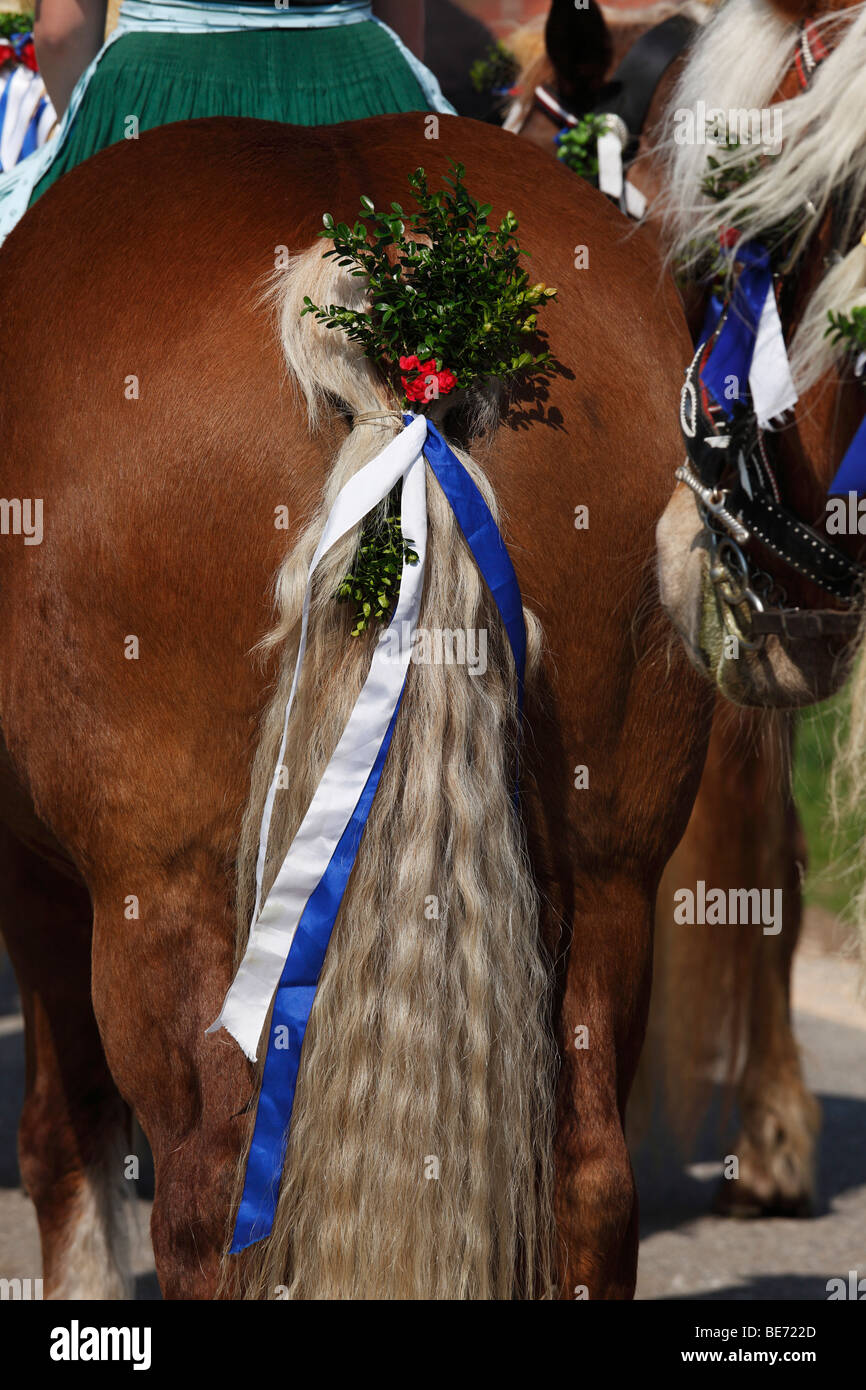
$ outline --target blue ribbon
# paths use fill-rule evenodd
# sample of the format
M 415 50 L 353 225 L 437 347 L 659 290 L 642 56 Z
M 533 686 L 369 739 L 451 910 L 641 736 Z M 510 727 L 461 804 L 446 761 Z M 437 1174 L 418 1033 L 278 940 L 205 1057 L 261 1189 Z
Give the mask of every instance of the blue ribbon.
M 704 322 L 698 342 L 705 343 L 710 339 L 715 331 L 724 309 L 724 303 L 717 294 L 713 293 L 709 299 L 705 315 Z
M 230 1250 L 235 1254 L 270 1234 L 275 1214 L 304 1039 L 329 941 L 381 776 L 402 699 L 402 691 L 375 762 L 351 818 L 322 877 L 305 905 L 275 996 L 260 1095 L 242 1195 Z M 514 569 L 499 530 L 477 486 L 434 425 L 428 420 L 425 454 L 468 543 L 474 559 L 497 604 L 512 649 L 517 673 L 519 706 L 522 710 L 526 643 L 522 601 Z M 285 1046 L 277 1047 L 277 1038 L 285 1039 Z
M 510 557 L 495 521 L 481 493 L 465 468 L 433 423 L 428 418 L 425 456 L 453 511 L 475 561 L 496 603 L 511 646 L 516 671 L 518 698 L 518 713 L 522 714 L 526 650 L 526 636 L 521 593 Z M 412 416 L 404 416 L 404 423 L 411 423 Z
M 11 78 L 6 83 L 0 96 L 0 131 L 2 131 L 3 124 L 5 123 L 8 100 L 9 88 L 11 84 Z
M 727 393 L 730 377 L 736 378 L 739 400 L 747 389 L 759 322 L 767 294 L 772 289 L 772 275 L 768 251 L 758 244 L 743 243 L 735 248 L 735 258 L 743 265 L 736 281 L 727 317 L 701 373 L 701 381 L 727 416 L 733 416 L 732 405 Z M 704 325 L 703 342 L 707 341 L 718 325 L 723 307 L 717 296 L 712 296 Z
M 45 110 L 47 103 L 43 97 L 39 102 L 36 109 L 29 123 L 22 142 L 19 154 L 19 160 L 22 160 L 38 148 L 39 123 Z
M 276 993 L 253 1138 L 247 1164 L 244 1189 L 237 1215 L 231 1250 L 234 1254 L 268 1235 L 273 1223 L 301 1056 L 302 1045 L 326 951 L 384 765 L 402 699 L 402 691 L 375 762 L 351 818 L 322 877 L 304 908 Z M 277 1047 L 277 1037 L 285 1036 L 286 1047 Z
M 866 418 L 865 416 L 854 437 L 828 490 L 828 494 L 845 494 L 851 491 L 861 494 L 866 493 Z

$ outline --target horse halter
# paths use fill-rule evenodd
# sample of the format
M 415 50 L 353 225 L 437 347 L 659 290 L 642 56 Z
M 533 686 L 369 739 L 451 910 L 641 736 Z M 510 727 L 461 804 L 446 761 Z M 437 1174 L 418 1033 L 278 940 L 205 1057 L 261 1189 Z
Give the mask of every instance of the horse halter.
M 699 346 L 686 373 L 681 396 L 680 423 L 688 457 L 674 475 L 693 491 L 710 550 L 710 575 L 726 625 L 747 649 L 758 648 L 769 633 L 791 637 L 852 636 L 859 626 L 861 613 L 853 607 L 866 575 L 864 567 L 828 542 L 819 532 L 796 516 L 783 502 L 753 406 L 734 400 L 730 420 L 704 388 L 699 374 L 732 307 L 730 300 L 713 334 Z M 804 609 L 786 606 L 786 593 L 777 579 L 757 567 L 742 548 L 755 540 L 781 559 L 784 564 L 848 606 L 843 609 Z M 809 20 L 802 24 L 795 67 L 804 89 L 828 51 Z M 774 285 L 781 282 L 794 258 L 794 254 L 773 278 Z
M 629 153 L 635 152 L 655 93 L 663 74 L 692 38 L 698 27 L 697 22 L 683 15 L 673 15 L 645 32 L 632 45 L 605 85 L 603 95 L 592 109 L 594 113 L 619 118 L 632 148 Z M 562 126 L 575 126 L 586 112 L 573 112 L 542 84 L 534 90 L 535 103 L 553 121 Z
M 635 41 L 605 85 L 602 95 L 589 112 L 572 110 L 543 84 L 536 86 L 533 95 L 535 108 L 544 113 L 559 130 L 574 129 L 586 114 L 608 116 L 609 127 L 618 137 L 622 150 L 623 167 L 627 168 L 637 155 L 641 136 L 659 83 L 665 72 L 691 40 L 698 28 L 697 22 L 683 15 L 673 15 L 648 30 Z M 628 214 L 630 209 L 620 200 L 621 210 Z M 506 129 L 516 130 L 506 122 Z
M 681 396 L 680 422 L 688 457 L 674 475 L 694 492 L 710 548 L 710 577 L 724 609 L 737 616 L 736 635 L 747 648 L 756 647 L 771 632 L 792 637 L 851 634 L 859 624 L 859 614 L 850 610 L 813 610 L 785 607 L 786 595 L 777 580 L 753 564 L 741 548 L 754 538 L 789 566 L 835 598 L 852 603 L 863 579 L 864 569 L 795 515 L 783 503 L 757 420 L 751 407 L 735 401 L 731 421 L 724 420 L 719 406 L 711 401 L 700 380 L 700 368 L 709 351 L 711 340 L 700 345 L 688 369 Z

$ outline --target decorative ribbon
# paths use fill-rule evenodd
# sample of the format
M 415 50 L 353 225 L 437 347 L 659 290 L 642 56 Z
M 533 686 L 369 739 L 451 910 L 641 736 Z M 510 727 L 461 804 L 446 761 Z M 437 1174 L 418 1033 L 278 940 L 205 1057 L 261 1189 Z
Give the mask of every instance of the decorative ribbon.
M 258 853 L 256 909 L 246 952 L 211 1032 L 224 1025 L 254 1061 L 260 1035 L 305 905 L 325 871 L 371 773 L 401 691 L 411 652 L 411 639 L 420 603 L 426 539 L 426 498 L 422 452 L 427 422 L 420 418 L 391 441 L 382 453 L 351 478 L 337 496 L 311 563 L 303 606 L 299 648 L 276 767 L 265 805 Z M 286 748 L 289 720 L 298 686 L 306 646 L 312 581 L 317 567 L 328 550 L 383 500 L 402 477 L 403 481 L 401 523 L 419 555 L 418 564 L 403 566 L 399 598 L 390 625 L 375 648 L 370 670 L 342 736 L 273 885 L 267 902 L 262 905 L 262 883 L 271 819 Z
M 866 418 L 865 416 L 844 456 L 840 466 L 828 489 L 829 495 L 844 494 L 853 491 L 860 495 L 866 492 Z
M 724 323 L 701 373 L 701 381 L 727 416 L 733 415 L 729 390 L 732 377 L 738 392 L 747 380 L 759 426 L 764 428 L 796 403 L 797 393 L 793 383 L 776 302 L 768 250 L 757 244 L 742 243 L 737 246 L 735 256 L 742 265 Z M 704 326 L 703 341 L 707 341 L 716 329 L 724 307 L 715 294 L 710 301 Z
M 510 642 L 522 701 L 526 640 L 521 597 L 511 561 L 487 504 L 462 463 L 429 419 L 405 415 L 406 430 L 344 487 L 333 508 L 309 572 L 311 577 L 322 554 L 355 523 L 359 509 L 369 497 L 384 498 L 403 468 L 402 527 L 419 552 L 418 566 L 404 566 L 399 598 L 391 624 L 379 641 L 366 683 L 348 724 L 261 912 L 258 905 L 275 791 L 285 751 L 288 721 L 304 653 L 309 603 L 309 582 L 302 621 L 302 634 L 278 762 L 264 811 L 257 873 L 257 912 L 247 951 L 218 1019 L 208 1031 L 225 1025 L 252 1057 L 273 995 L 272 966 L 278 955 L 281 962 L 254 1131 L 231 1249 L 236 1253 L 268 1235 L 272 1228 L 304 1038 L 326 952 L 386 758 L 404 689 L 405 667 L 396 694 L 386 692 L 374 668 L 401 638 L 400 660 L 408 659 L 420 598 L 426 538 L 424 455 L 445 495 L 498 608 Z M 330 780 L 337 789 L 358 784 L 353 765 L 346 762 L 347 736 L 368 693 L 369 746 L 376 753 L 337 841 L 321 873 L 322 845 L 312 837 L 308 823 L 323 786 Z M 267 916 L 266 941 L 262 946 L 261 923 Z
M 508 637 L 515 665 L 518 695 L 518 710 L 522 712 L 526 650 L 526 635 L 521 593 L 511 560 L 500 532 L 481 493 L 465 468 L 434 424 L 428 419 L 425 455 L 453 511 L 475 561 L 496 603 Z M 403 420 L 408 424 L 414 417 L 406 415 Z
M 617 201 L 622 198 L 624 185 L 623 151 L 628 141 L 628 130 L 621 118 L 613 114 L 606 114 L 608 127 L 597 139 L 598 174 L 598 187 L 601 192 Z
M 42 78 L 28 67 L 17 66 L 0 76 L 0 169 L 11 169 L 44 142 L 56 120 L 53 108 L 48 100 Z

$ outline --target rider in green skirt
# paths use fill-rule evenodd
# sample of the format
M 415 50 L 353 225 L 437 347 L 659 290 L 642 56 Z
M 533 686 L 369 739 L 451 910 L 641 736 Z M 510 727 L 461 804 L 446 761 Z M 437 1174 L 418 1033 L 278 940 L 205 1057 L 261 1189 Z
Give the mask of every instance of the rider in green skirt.
M 393 112 L 449 110 L 432 75 L 402 39 L 420 48 L 425 0 L 358 0 L 257 3 L 193 3 L 189 0 L 125 0 L 120 12 L 119 35 L 102 50 L 106 0 L 42 0 L 34 40 L 45 83 L 60 113 L 71 104 L 54 159 L 32 188 L 31 203 L 64 173 L 104 147 L 156 126 L 193 118 L 224 115 L 251 117 L 303 125 L 329 124 Z

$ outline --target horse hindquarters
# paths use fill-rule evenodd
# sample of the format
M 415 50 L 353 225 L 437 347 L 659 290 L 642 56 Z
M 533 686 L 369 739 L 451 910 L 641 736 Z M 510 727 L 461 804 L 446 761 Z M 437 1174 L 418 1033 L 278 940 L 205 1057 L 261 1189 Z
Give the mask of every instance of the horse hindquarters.
M 94 907 L 93 1002 L 111 1072 L 150 1138 L 158 1175 L 152 1232 L 164 1294 L 210 1296 L 231 1222 L 233 1174 L 250 1132 L 255 1078 L 226 1035 L 205 1036 L 232 978 L 236 852 L 262 710 L 281 672 L 251 653 L 270 623 L 273 575 L 303 532 L 347 428 L 333 409 L 315 437 L 285 382 L 285 362 L 257 294 L 283 243 L 310 248 L 321 225 L 323 160 L 335 170 L 326 203 L 349 216 L 362 192 L 386 207 L 419 159 L 440 179 L 451 156 L 465 161 L 471 184 L 517 212 L 536 275 L 564 291 L 550 318 L 550 350 L 561 365 L 528 408 L 518 400 L 485 459 L 506 515 L 505 535 L 526 601 L 544 616 L 548 696 L 528 702 L 524 774 L 534 876 L 555 912 L 549 937 L 564 958 L 556 1201 L 568 1292 L 585 1284 L 593 1297 L 628 1296 L 634 1281 L 634 1195 L 621 1121 L 643 1033 L 649 974 L 651 906 L 659 873 L 683 827 L 706 732 L 697 680 L 677 653 L 667 662 L 652 576 L 653 532 L 679 452 L 675 400 L 688 337 L 671 331 L 674 295 L 657 302 L 657 265 L 638 238 L 619 244 L 620 219 L 601 198 L 529 147 L 476 124 L 443 119 L 440 140 L 426 141 L 422 120 L 407 116 L 303 134 L 254 121 L 199 121 L 147 133 L 133 152 L 114 146 L 68 175 L 33 208 L 2 251 L 0 347 L 40 361 L 49 323 L 56 360 L 86 364 L 84 372 L 45 375 L 39 436 L 23 406 L 6 401 L 8 494 L 46 497 L 46 538 L 25 560 L 0 546 L 0 711 L 57 837 L 86 869 Z M 392 781 L 342 926 L 338 921 L 322 980 L 319 1036 L 309 1035 L 293 1127 L 303 1141 L 290 1159 L 281 1247 L 250 1282 L 268 1297 L 287 1268 L 296 1292 L 340 1285 L 345 1293 L 479 1296 L 536 1291 L 522 1251 L 545 1224 L 527 1180 L 544 1149 L 548 1084 L 533 886 L 511 815 L 513 672 L 498 643 L 490 709 L 477 692 L 450 699 L 458 667 L 413 671 L 430 698 L 391 746 Z M 306 698 L 307 757 L 292 759 L 300 784 L 312 776 L 361 663 L 330 601 L 320 662 Z M 432 628 L 487 627 L 495 620 L 439 499 L 430 518 L 441 544 Z M 645 387 L 643 419 L 610 386 L 610 364 Z M 591 243 L 592 276 L 575 267 L 574 238 Z M 589 791 L 574 790 L 574 763 L 590 765 Z M 587 503 L 593 525 L 577 533 L 572 506 Z M 77 234 L 61 264 L 53 253 L 71 223 Z M 4 285 L 36 286 L 26 309 Z M 443 1159 L 438 1182 L 425 1177 L 426 1158 Z M 9 632 L 13 612 L 28 612 L 27 630 Z M 426 898 L 440 898 L 440 917 L 425 917 Z M 578 1051 L 575 1029 L 587 1025 L 590 1045 Z M 184 254 L 165 257 L 167 236 Z

